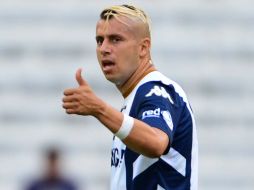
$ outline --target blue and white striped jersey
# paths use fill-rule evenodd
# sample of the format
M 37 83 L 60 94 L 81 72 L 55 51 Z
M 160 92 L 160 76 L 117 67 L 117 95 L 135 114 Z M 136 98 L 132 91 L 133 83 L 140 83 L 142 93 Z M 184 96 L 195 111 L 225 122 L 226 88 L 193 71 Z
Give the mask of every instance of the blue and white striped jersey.
M 111 190 L 197 190 L 198 151 L 198 147 L 195 122 L 193 114 L 184 92 L 180 86 L 157 71 L 154 71 L 145 76 L 125 99 L 122 111 L 123 112 L 152 126 L 160 129 L 168 135 L 170 142 L 166 151 L 160 158 L 149 158 L 132 151 L 117 137 L 113 138 L 111 165 L 112 172 L 111 175 Z

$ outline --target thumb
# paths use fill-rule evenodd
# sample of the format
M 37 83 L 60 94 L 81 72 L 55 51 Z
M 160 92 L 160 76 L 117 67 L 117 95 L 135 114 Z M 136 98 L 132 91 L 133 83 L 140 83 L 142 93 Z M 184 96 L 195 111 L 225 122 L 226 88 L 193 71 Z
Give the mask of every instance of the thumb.
M 86 85 L 87 84 L 85 80 L 83 79 L 81 74 L 82 70 L 80 67 L 76 72 L 76 79 L 80 87 L 81 86 Z

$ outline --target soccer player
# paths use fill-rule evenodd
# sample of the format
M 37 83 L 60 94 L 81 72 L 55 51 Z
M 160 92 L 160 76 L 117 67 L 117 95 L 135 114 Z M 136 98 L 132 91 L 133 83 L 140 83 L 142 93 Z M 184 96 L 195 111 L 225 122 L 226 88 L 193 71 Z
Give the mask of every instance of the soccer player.
M 107 128 L 114 134 L 113 140 L 111 166 L 112 170 L 111 177 L 111 190 L 197 190 L 197 168 L 198 154 L 196 130 L 195 122 L 192 111 L 185 94 L 181 87 L 175 82 L 171 80 L 158 71 L 156 69 L 152 62 L 150 52 L 151 45 L 150 26 L 148 16 L 141 10 L 133 6 L 126 5 L 112 6 L 102 11 L 96 27 L 96 37 L 97 47 L 96 49 L 98 61 L 106 79 L 114 83 L 124 98 L 124 102 L 122 107 L 121 112 L 115 109 L 100 98 L 96 96 L 86 81 L 81 75 L 81 68 L 76 71 L 76 79 L 79 85 L 77 88 L 68 89 L 64 90 L 63 106 L 68 114 L 91 115 L 96 118 Z

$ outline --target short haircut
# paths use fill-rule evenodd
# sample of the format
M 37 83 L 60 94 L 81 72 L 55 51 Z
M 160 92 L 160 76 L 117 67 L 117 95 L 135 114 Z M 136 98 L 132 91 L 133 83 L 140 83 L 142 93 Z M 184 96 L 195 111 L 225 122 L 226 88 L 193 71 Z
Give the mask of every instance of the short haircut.
M 150 22 L 151 22 L 149 18 L 145 13 L 144 11 L 138 8 L 131 5 L 127 5 L 123 4 L 125 5 L 118 5 L 109 7 L 103 10 L 100 15 L 100 18 L 107 21 L 111 19 L 112 18 L 114 18 L 123 23 L 127 25 L 129 25 L 125 23 L 117 16 L 123 16 L 135 21 L 140 20 L 146 27 L 150 38 L 151 33 L 151 29 Z

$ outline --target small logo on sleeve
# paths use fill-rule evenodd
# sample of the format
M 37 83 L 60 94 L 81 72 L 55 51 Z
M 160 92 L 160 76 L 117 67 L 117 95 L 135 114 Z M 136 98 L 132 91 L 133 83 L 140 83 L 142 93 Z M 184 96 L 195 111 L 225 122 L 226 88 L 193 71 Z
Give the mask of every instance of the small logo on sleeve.
M 160 112 L 161 114 L 160 108 L 158 108 L 154 110 L 150 110 L 144 111 L 142 115 L 142 119 L 149 117 L 160 117 Z
M 173 128 L 173 123 L 171 115 L 169 111 L 162 110 L 162 112 L 160 108 L 156 108 L 158 109 L 144 111 L 142 115 L 142 120 L 146 118 L 153 117 L 159 118 L 162 114 L 162 117 L 163 119 L 171 130 L 172 132 Z

